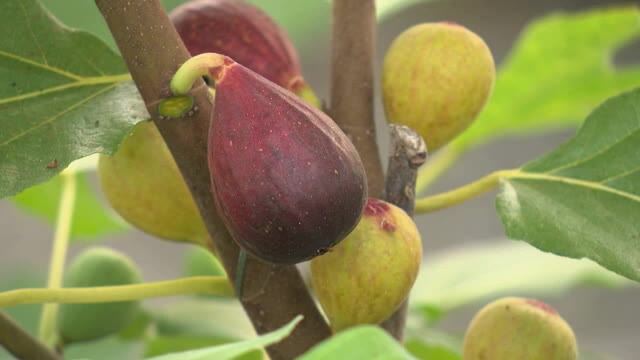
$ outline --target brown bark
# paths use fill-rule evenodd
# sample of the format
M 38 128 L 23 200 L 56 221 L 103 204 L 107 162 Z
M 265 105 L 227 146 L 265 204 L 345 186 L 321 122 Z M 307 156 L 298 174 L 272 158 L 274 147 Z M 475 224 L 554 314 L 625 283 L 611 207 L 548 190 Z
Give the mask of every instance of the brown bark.
M 0 345 L 17 358 L 24 360 L 62 360 L 62 357 L 44 344 L 40 342 L 25 330 L 5 313 L 0 311 Z
M 156 108 L 159 101 L 168 95 L 167 84 L 176 69 L 190 57 L 158 0 L 95 0 L 112 33 L 151 116 L 155 122 L 175 159 L 197 204 L 217 250 L 231 281 L 235 281 L 236 265 L 239 249 L 228 233 L 216 211 L 211 192 L 207 158 L 207 138 L 212 104 L 207 95 L 207 88 L 201 80 L 192 89 L 197 110 L 181 119 L 159 119 Z M 305 286 L 299 273 L 294 266 L 280 266 L 270 265 L 248 258 L 242 304 L 258 333 L 263 333 L 277 329 L 300 313 L 304 318 L 289 338 L 267 349 L 272 359 L 293 359 L 320 341 L 330 336 L 330 330 Z
M 418 168 L 426 161 L 427 155 L 426 145 L 422 137 L 406 126 L 390 125 L 391 133 L 390 155 L 385 186 L 385 200 L 403 209 L 409 216 L 413 216 L 415 204 L 415 188 Z M 406 299 L 388 320 L 386 320 L 380 325 L 399 341 L 403 339 L 408 307 L 408 303 Z
M 362 158 L 367 175 L 369 196 L 374 197 L 381 197 L 383 189 L 383 174 L 379 151 L 376 139 L 376 134 L 374 118 L 374 74 L 376 31 L 375 0 L 338 0 L 333 2 L 331 81 L 331 101 L 329 113 L 333 119 L 350 138 Z

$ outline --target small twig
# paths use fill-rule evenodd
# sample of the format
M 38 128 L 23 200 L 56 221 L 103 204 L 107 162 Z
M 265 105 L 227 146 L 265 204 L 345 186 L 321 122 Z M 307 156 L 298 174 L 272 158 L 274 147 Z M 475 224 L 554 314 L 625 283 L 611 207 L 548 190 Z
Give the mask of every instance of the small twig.
M 195 109 L 182 119 L 162 120 L 157 114 L 157 103 L 168 95 L 168 83 L 175 72 L 190 56 L 172 25 L 159 0 L 95 0 L 104 17 L 148 109 L 182 173 L 198 207 L 230 280 L 235 281 L 239 248 L 229 234 L 216 210 L 213 197 L 207 159 L 207 139 L 212 105 L 208 95 L 208 90 L 203 81 L 198 81 L 191 93 L 194 97 Z M 243 296 L 240 300 L 258 334 L 276 330 L 301 313 L 305 317 L 289 337 L 267 349 L 272 360 L 293 359 L 330 335 L 330 329 L 315 304 L 295 266 L 276 266 L 263 263 L 249 257 L 247 262 Z
M 390 128 L 391 140 L 389 161 L 384 196 L 385 200 L 403 209 L 409 216 L 413 216 L 415 203 L 415 190 L 418 168 L 426 161 L 427 155 L 426 145 L 422 137 L 408 127 L 391 124 Z M 399 341 L 403 340 L 407 314 L 408 304 L 406 299 L 389 319 L 385 321 L 380 325 Z
M 383 187 L 383 172 L 376 137 L 374 118 L 374 75 L 376 31 L 375 0 L 348 1 L 344 0 L 335 0 L 333 6 L 331 81 L 331 101 L 329 113 L 333 119 L 349 137 L 357 149 L 362 160 L 367 174 L 369 196 L 378 197 L 382 195 Z
M 192 294 L 233 295 L 233 290 L 225 276 L 198 276 L 165 281 L 152 282 L 128 285 L 72 288 L 59 288 L 55 289 L 39 288 L 29 288 L 12 290 L 0 293 L 0 308 L 26 304 L 45 303 L 57 304 L 64 303 L 95 303 L 124 301 Z
M 40 342 L 30 334 L 6 314 L 0 311 L 0 345 L 17 358 L 24 360 L 62 360 L 62 357 L 49 348 L 44 344 Z

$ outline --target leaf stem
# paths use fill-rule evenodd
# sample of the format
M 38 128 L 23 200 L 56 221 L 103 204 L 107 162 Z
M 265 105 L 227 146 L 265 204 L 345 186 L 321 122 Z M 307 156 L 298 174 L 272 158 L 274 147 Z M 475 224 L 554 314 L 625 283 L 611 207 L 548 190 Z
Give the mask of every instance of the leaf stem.
M 173 95 L 186 95 L 190 90 L 196 81 L 203 77 L 210 77 L 210 70 L 225 65 L 225 57 L 226 56 L 214 53 L 204 53 L 192 57 L 179 67 L 172 79 L 170 83 L 170 88 Z
M 172 280 L 129 285 L 53 289 L 49 288 L 37 289 L 39 288 L 22 289 L 0 292 L 0 308 L 26 304 L 43 303 L 96 303 L 137 300 L 169 296 L 192 294 L 209 294 L 229 296 L 233 295 L 233 289 L 225 276 L 197 276 Z
M 419 170 L 416 186 L 416 194 L 421 194 L 426 190 L 458 160 L 463 153 L 453 146 L 448 146 L 443 148 Z
M 450 191 L 422 198 L 416 201 L 415 213 L 425 213 L 443 209 L 456 205 L 477 196 L 490 191 L 498 185 L 500 179 L 512 176 L 521 172 L 517 170 L 503 170 L 494 172 L 466 185 Z
M 48 289 L 56 289 L 61 288 L 71 227 L 77 187 L 77 179 L 75 173 L 66 171 L 60 174 L 62 181 L 62 189 L 55 229 L 47 285 Z M 58 306 L 55 304 L 44 304 L 40 320 L 38 335 L 39 339 L 49 346 L 55 344 L 55 325 L 57 318 Z

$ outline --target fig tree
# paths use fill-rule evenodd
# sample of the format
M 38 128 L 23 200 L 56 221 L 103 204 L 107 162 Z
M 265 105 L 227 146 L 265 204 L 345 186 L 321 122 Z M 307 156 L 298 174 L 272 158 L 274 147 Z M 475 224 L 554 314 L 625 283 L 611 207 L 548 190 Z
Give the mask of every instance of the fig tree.
M 87 304 L 61 304 L 57 325 L 58 331 L 64 343 L 68 343 L 92 340 L 113 334 L 125 327 L 134 319 L 139 310 L 139 301 L 123 301 L 109 303 Z M 64 287 L 87 287 L 125 285 L 139 283 L 141 279 L 140 273 L 133 261 L 123 254 L 107 248 L 97 247 L 88 249 L 76 257 L 67 270 L 65 276 Z
M 577 356 L 577 346 L 575 336 L 571 328 L 552 307 L 538 300 L 524 298 L 506 297 L 495 301 L 485 306 L 475 315 L 466 332 L 464 340 L 463 360 L 509 360 L 513 359 L 526 360 L 575 360 Z
M 323 255 L 315 258 L 311 262 L 312 283 L 318 299 L 328 318 L 333 330 L 337 331 L 360 324 L 377 324 L 388 318 L 406 298 L 416 278 L 421 262 L 422 248 L 420 235 L 413 220 L 401 209 L 389 203 L 369 197 L 363 215 L 355 230 L 336 246 Z
M 417 24 L 402 33 L 393 42 L 384 57 L 382 79 L 382 88 L 384 108 L 388 121 L 408 126 L 417 131 L 424 139 L 431 153 L 446 144 L 470 125 L 480 112 L 491 93 L 495 77 L 495 67 L 492 55 L 486 44 L 479 36 L 462 26 L 447 22 Z

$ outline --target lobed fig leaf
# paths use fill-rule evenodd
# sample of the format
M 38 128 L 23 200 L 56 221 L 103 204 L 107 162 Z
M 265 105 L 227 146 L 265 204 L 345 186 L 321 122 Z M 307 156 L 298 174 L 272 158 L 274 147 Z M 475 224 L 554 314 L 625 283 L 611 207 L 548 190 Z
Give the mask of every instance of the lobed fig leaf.
M 311 262 L 312 283 L 319 301 L 327 316 L 334 331 L 338 331 L 361 324 L 377 324 L 388 318 L 407 297 L 419 271 L 422 255 L 422 248 L 420 235 L 413 220 L 401 209 L 389 203 L 369 197 L 362 217 L 355 230 L 336 246 L 324 255 L 314 258 Z
M 507 297 L 495 301 L 487 305 L 478 312 L 471 322 L 466 332 L 464 340 L 463 355 L 463 360 L 509 360 L 513 359 L 526 360 L 577 360 L 577 346 L 575 336 L 571 328 L 552 307 L 538 300 L 512 297 Z
M 364 206 L 367 192 L 365 171 L 357 151 L 347 137 L 327 115 L 275 84 L 229 58 L 225 58 L 223 64 L 210 71 L 216 83 L 216 95 L 209 136 L 209 166 L 216 203 L 223 219 L 235 241 L 250 254 L 266 262 L 282 264 L 292 264 L 308 260 L 326 251 L 343 239 L 357 224 Z
M 410 28 L 401 34 L 393 41 L 384 58 L 382 78 L 382 88 L 384 108 L 388 121 L 408 126 L 417 131 L 424 138 L 431 153 L 446 144 L 470 125 L 480 112 L 490 95 L 495 79 L 495 67 L 492 55 L 486 44 L 479 36 L 462 26 L 447 22 L 419 24 Z
M 69 343 L 93 340 L 113 334 L 126 327 L 137 315 L 139 311 L 139 301 L 124 301 L 119 302 L 92 304 L 61 304 L 57 325 L 58 331 L 64 343 Z M 123 254 L 107 248 L 95 247 L 89 249 L 78 255 L 70 265 L 65 276 L 65 287 L 84 287 L 107 286 L 136 284 L 141 281 L 140 273 L 133 261 Z
M 271 81 L 293 92 L 318 108 L 319 102 L 313 92 L 303 79 L 298 55 L 287 33 L 267 14 L 253 5 L 237 0 L 194 0 L 186 3 L 174 9 L 170 14 L 171 20 L 189 52 L 193 55 L 205 53 L 217 53 L 225 55 Z
M 194 243 L 205 247 L 209 246 L 209 236 L 192 196 L 170 152 L 156 126 L 152 121 L 146 121 L 136 125 L 130 136 L 125 139 L 113 156 L 101 155 L 98 166 L 99 180 L 104 193 L 111 206 L 127 221 L 145 232 L 164 239 Z

